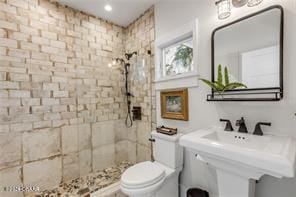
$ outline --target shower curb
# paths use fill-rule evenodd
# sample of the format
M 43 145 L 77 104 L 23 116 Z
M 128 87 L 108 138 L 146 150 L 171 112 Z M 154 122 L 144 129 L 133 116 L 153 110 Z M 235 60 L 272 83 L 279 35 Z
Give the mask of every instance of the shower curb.
M 91 194 L 90 193 L 90 197 L 129 197 L 127 196 L 121 192 L 120 187 L 120 181 L 117 182 L 112 184 L 95 192 Z

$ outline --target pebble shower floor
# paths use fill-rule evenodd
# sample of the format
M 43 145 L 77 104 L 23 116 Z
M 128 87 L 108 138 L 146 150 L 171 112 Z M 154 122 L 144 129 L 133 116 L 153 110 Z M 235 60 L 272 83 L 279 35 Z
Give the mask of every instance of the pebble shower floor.
M 89 174 L 85 176 L 61 183 L 58 187 L 51 190 L 47 190 L 37 193 L 31 193 L 25 196 L 32 197 L 89 197 L 93 193 L 114 183 L 120 180 L 121 175 L 127 168 L 131 166 L 131 163 L 127 162 L 121 162 L 120 164 L 104 169 L 104 170 Z

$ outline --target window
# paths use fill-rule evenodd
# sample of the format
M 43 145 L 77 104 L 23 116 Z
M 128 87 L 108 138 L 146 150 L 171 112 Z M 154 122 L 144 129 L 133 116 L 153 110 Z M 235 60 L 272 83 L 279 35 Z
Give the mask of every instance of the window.
M 162 75 L 163 77 L 170 76 L 178 75 L 180 74 L 189 72 L 193 70 L 193 39 L 191 36 L 190 38 L 184 39 L 173 44 L 165 47 L 162 50 Z
M 163 35 L 158 37 L 155 42 L 155 81 L 158 88 L 163 87 L 168 87 L 170 86 L 169 82 L 174 80 L 177 86 L 184 87 L 192 87 L 197 85 L 197 81 L 196 79 L 198 75 L 197 69 L 198 59 L 198 21 L 199 20 L 195 19 L 173 30 L 168 32 Z

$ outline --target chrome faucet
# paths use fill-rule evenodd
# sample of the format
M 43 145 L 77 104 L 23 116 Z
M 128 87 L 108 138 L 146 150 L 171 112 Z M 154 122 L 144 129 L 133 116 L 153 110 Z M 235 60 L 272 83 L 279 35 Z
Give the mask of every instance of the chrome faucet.
M 236 126 L 239 126 L 238 132 L 244 133 L 248 133 L 248 132 L 245 122 L 244 118 L 242 116 L 242 118 L 236 121 Z

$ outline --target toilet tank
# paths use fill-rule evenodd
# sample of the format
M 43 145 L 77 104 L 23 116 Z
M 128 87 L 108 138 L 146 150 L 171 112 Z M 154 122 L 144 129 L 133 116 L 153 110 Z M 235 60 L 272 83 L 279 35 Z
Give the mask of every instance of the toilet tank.
M 152 135 L 153 140 L 154 138 L 155 140 L 153 148 L 153 153 L 155 161 L 174 169 L 182 169 L 183 163 L 183 149 L 179 144 L 179 138 L 180 138 L 182 134 L 171 135 L 173 136 L 157 133 L 156 131 L 152 131 L 151 135 Z

